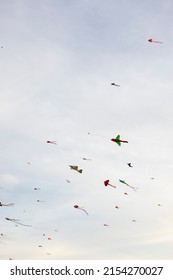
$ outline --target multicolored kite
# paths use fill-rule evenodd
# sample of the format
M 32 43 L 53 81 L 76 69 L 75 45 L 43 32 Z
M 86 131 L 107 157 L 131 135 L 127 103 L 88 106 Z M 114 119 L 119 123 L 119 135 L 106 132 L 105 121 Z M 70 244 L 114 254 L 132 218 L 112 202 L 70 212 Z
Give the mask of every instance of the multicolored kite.
M 120 180 L 118 181 L 126 185 L 131 188 L 135 191 L 138 189 L 134 187 L 133 187 L 128 184 L 123 180 L 118 179 Z
M 116 135 L 118 136 L 116 138 L 112 138 L 111 141 L 116 142 L 120 147 L 121 145 L 121 143 L 128 143 L 128 141 L 122 140 L 120 139 L 120 135 Z

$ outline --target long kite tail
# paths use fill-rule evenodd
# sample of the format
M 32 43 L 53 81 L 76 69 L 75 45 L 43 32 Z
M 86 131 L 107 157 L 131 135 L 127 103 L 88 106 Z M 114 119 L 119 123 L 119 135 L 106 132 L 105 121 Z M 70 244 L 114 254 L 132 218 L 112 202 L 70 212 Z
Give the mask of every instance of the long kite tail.
M 19 222 L 13 221 L 14 222 L 17 224 L 24 226 L 31 227 L 33 226 L 31 225 L 24 224 Z
M 115 188 L 117 187 L 111 184 L 107 184 L 110 186 L 114 188 Z
M 126 183 L 126 185 L 135 191 L 137 191 L 138 188 L 136 188 L 132 186 L 130 186 L 130 185 Z
M 151 42 L 162 44 L 164 42 L 154 40 Z
M 80 209 L 86 213 L 88 216 L 88 212 L 83 208 L 78 208 Z
M 9 203 L 11 204 L 3 204 L 3 206 L 14 206 L 16 204 L 13 203 Z
M 23 226 L 32 227 L 32 225 L 28 225 L 18 222 L 20 221 L 16 219 L 4 218 L 7 220 L 12 222 Z

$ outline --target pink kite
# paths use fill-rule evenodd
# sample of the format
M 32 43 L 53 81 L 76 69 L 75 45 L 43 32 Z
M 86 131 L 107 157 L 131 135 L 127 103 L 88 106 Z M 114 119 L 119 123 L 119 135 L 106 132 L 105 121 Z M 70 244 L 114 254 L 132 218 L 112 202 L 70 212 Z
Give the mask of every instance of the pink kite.
M 115 188 L 117 187 L 111 184 L 109 184 L 109 180 L 105 180 L 107 181 L 104 181 L 104 185 L 107 186 L 109 185 L 110 186 L 114 188 Z
M 77 206 L 79 205 L 74 205 L 74 208 L 79 209 L 83 211 L 88 215 L 87 211 L 82 207 Z
M 152 43 L 157 43 L 162 44 L 163 42 L 158 41 L 154 40 L 151 38 L 147 40 L 151 43 L 154 42 Z

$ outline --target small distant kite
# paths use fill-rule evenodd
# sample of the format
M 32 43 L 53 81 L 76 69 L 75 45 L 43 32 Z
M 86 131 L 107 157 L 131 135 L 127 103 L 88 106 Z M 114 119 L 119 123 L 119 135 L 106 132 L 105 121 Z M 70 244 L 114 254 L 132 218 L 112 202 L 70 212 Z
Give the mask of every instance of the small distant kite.
M 127 163 L 128 166 L 132 168 L 133 167 L 131 163 Z
M 104 224 L 105 228 L 106 227 L 110 226 L 108 224 Z
M 83 170 L 78 168 L 78 166 L 69 165 L 69 167 L 73 170 L 78 171 L 76 172 L 82 173 Z
M 133 187 L 128 184 L 123 180 L 118 179 L 120 180 L 118 181 L 126 185 L 131 188 L 135 191 L 138 189 L 134 187 Z
M 70 183 L 70 181 L 66 179 L 67 182 Z
M 47 202 L 42 200 L 41 200 L 37 200 L 37 202 Z
M 151 38 L 147 40 L 151 43 L 157 43 L 162 44 L 164 42 L 154 40 Z
M 116 209 L 119 209 L 119 206 L 115 206 Z
M 17 219 L 5 218 L 6 220 L 17 224 L 20 225 L 30 227 L 32 227 L 32 225 L 28 225 L 18 222 L 21 221 Z
M 34 190 L 40 190 L 40 188 L 36 188 L 35 186 Z
M 56 141 L 48 140 L 47 141 L 48 144 L 52 144 L 57 145 Z
M 128 143 L 128 141 L 122 140 L 120 139 L 120 135 L 116 135 L 118 136 L 116 138 L 112 138 L 111 141 L 116 142 L 120 147 L 121 145 L 121 143 Z
M 120 87 L 120 85 L 116 84 L 113 82 L 112 81 L 111 85 L 114 86 Z
M 108 185 L 114 188 L 115 188 L 117 187 L 109 183 L 109 180 L 105 180 L 104 183 L 105 186 L 109 186 Z
M 16 205 L 14 203 L 6 204 L 4 204 L 0 202 L 0 207 L 5 206 L 11 206 L 9 207 Z
M 88 158 L 83 158 L 83 160 L 88 161 L 92 160 Z
M 88 216 L 88 212 L 82 207 L 77 206 L 79 205 L 74 205 L 74 208 L 84 211 Z

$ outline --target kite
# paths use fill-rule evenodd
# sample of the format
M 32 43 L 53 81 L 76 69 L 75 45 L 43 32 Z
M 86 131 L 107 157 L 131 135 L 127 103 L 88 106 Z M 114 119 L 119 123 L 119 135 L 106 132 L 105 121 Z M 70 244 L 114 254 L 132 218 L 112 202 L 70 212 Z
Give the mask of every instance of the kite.
M 128 195 L 128 193 L 124 192 L 125 195 Z
M 104 224 L 105 227 L 110 226 L 108 224 Z
M 133 167 L 131 163 L 127 163 L 128 166 L 132 168 Z
M 66 179 L 67 182 L 70 183 L 70 181 Z
M 152 43 L 157 43 L 162 44 L 163 42 L 158 41 L 154 40 L 151 38 L 147 40 L 151 43 L 154 42 Z
M 109 185 L 110 186 L 114 188 L 115 188 L 117 187 L 111 184 L 109 184 L 109 180 L 105 180 L 107 181 L 104 181 L 104 185 L 107 186 Z
M 37 202 L 47 202 L 42 200 L 41 200 L 37 200 Z
M 48 145 L 49 144 L 52 144 L 57 145 L 56 141 L 47 140 Z
M 113 86 L 121 87 L 119 86 L 121 85 L 116 84 L 114 82 L 110 84 Z
M 78 166 L 69 165 L 70 168 L 80 173 L 82 173 L 83 170 L 78 168 Z
M 116 209 L 119 209 L 119 206 L 115 206 Z
M 111 141 L 116 142 L 120 147 L 121 145 L 121 143 L 128 143 L 128 141 L 122 140 L 120 139 L 120 135 L 116 135 L 118 136 L 116 138 L 112 138 Z
M 20 220 L 8 218 L 4 218 L 8 221 L 10 221 L 23 226 L 32 227 L 32 225 L 27 225 L 19 222 Z
M 83 211 L 88 215 L 87 211 L 82 207 L 77 206 L 79 205 L 74 205 L 74 208 L 79 209 Z
M 88 159 L 90 161 L 92 159 L 84 158 L 82 159 L 87 161 Z
M 14 203 L 6 204 L 2 204 L 0 201 L 0 207 L 5 206 L 14 206 Z
M 34 188 L 34 190 L 40 190 L 40 188 Z
M 124 180 L 120 180 L 118 181 L 124 184 L 131 188 L 135 191 L 138 189 L 136 188 L 135 188 L 126 183 Z

